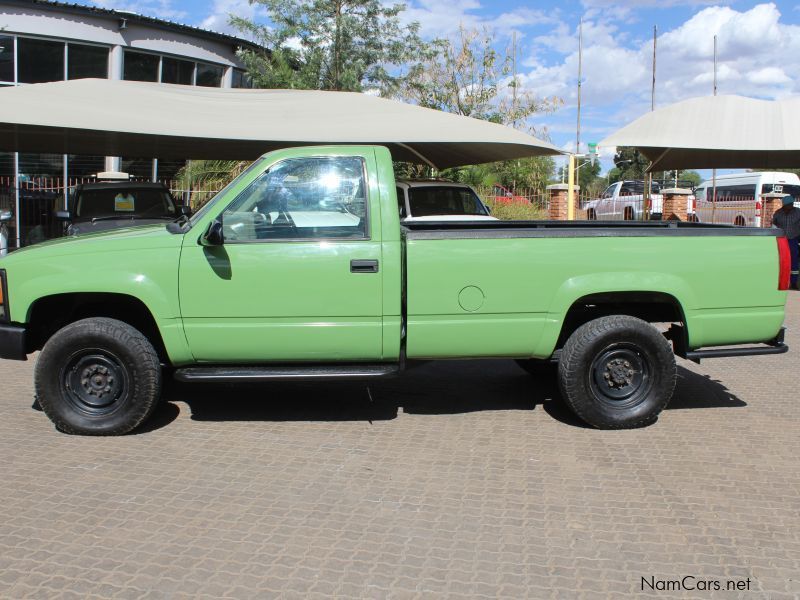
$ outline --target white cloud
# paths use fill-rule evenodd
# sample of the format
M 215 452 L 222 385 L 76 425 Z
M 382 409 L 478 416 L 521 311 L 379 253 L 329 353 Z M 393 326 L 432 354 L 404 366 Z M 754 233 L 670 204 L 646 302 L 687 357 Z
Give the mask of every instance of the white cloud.
M 252 4 L 246 0 L 214 0 L 213 5 L 212 12 L 202 20 L 199 26 L 205 29 L 237 36 L 244 37 L 240 31 L 229 24 L 230 14 L 247 19 L 256 19 L 262 22 L 265 15 L 262 7 Z
M 780 12 L 774 4 L 768 3 L 743 11 L 717 6 L 702 9 L 681 25 L 660 35 L 658 41 L 656 97 L 659 106 L 694 96 L 709 95 L 713 92 L 713 36 L 718 35 L 718 94 L 735 94 L 772 99 L 800 93 L 800 27 L 782 22 Z M 614 19 L 598 16 L 584 22 L 582 108 L 585 116 L 583 122 L 606 127 L 607 133 L 650 109 L 652 42 L 634 41 L 625 36 Z M 556 95 L 565 99 L 566 107 L 550 119 L 552 132 L 562 127 L 573 132 L 577 89 L 577 30 L 562 24 L 549 35 L 534 38 L 537 46 L 523 63 L 530 69 L 520 77 L 525 89 L 544 96 Z M 559 58 L 542 61 L 542 56 L 548 57 L 548 52 L 557 54 Z M 602 5 L 604 0 L 592 0 L 592 5 Z
M 541 10 L 519 7 L 490 18 L 475 13 L 484 7 L 476 0 L 453 0 L 446 2 L 439 0 L 418 0 L 414 2 L 407 2 L 407 9 L 400 15 L 403 22 L 417 21 L 420 25 L 420 35 L 424 38 L 449 37 L 458 32 L 459 27 L 470 29 L 486 27 L 501 36 L 510 36 L 513 30 L 519 33 L 522 28 L 535 25 L 548 24 L 554 25 L 558 22 L 553 11 L 546 12 Z

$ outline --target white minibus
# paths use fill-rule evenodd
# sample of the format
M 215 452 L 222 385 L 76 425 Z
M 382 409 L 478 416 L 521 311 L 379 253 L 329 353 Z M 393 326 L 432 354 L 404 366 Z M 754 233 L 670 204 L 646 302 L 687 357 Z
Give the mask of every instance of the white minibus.
M 709 179 L 700 184 L 695 191 L 696 202 L 695 209 L 696 219 L 702 222 L 761 227 L 762 200 L 760 195 L 772 192 L 787 194 L 794 196 L 796 202 L 800 200 L 800 179 L 796 174 L 780 172 L 747 172 L 735 174 L 720 175 L 716 176 L 716 202 L 713 202 L 714 182 Z

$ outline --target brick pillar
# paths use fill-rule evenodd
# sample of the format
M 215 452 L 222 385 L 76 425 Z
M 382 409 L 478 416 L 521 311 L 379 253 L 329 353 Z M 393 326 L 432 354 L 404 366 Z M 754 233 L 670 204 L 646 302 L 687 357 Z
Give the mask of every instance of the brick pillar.
M 549 195 L 549 220 L 568 220 L 568 184 L 556 184 L 547 186 L 547 191 Z M 573 199 L 574 213 L 577 219 L 578 207 L 578 195 L 580 188 L 579 186 L 574 186 L 574 195 Z
M 661 191 L 663 199 L 662 212 L 661 220 L 673 220 L 686 221 L 688 216 L 688 201 L 691 194 L 691 190 L 683 188 L 669 188 Z
M 761 221 L 761 226 L 767 228 L 772 227 L 772 219 L 774 214 L 782 205 L 782 199 L 787 194 L 781 193 L 767 193 L 761 195 L 760 198 L 762 204 Z

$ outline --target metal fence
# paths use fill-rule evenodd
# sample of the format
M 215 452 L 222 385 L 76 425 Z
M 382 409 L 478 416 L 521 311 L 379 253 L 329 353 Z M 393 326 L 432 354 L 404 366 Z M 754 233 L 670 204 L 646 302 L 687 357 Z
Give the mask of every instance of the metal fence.
M 65 224 L 56 218 L 56 211 L 68 208 L 69 190 L 80 184 L 97 182 L 95 178 L 66 179 L 54 178 L 26 178 L 0 177 L 0 210 L 9 211 L 13 214 L 12 220 L 5 225 L 7 232 L 9 248 L 13 249 L 64 235 Z M 217 193 L 217 190 L 208 190 L 187 188 L 181 180 L 159 180 L 168 188 L 176 203 L 190 205 L 195 211 Z M 131 181 L 152 181 L 146 178 L 131 178 Z
M 10 249 L 64 235 L 64 224 L 55 217 L 55 211 L 67 208 L 69 190 L 78 184 L 96 182 L 94 178 L 82 179 L 40 178 L 29 179 L 0 177 L 0 210 L 12 211 L 14 218 L 6 225 Z M 759 227 L 771 221 L 764 218 L 762 203 L 753 196 L 734 196 L 718 197 L 716 202 L 690 197 L 687 201 L 688 220 L 709 223 Z M 508 220 L 537 220 L 548 219 L 550 196 L 548 190 L 520 188 L 510 190 L 501 186 L 477 187 L 478 193 L 497 218 Z M 575 219 L 622 220 L 638 220 L 660 215 L 661 209 L 661 195 L 654 195 L 647 209 L 641 195 L 622 196 L 611 200 L 580 193 Z M 160 180 L 170 191 L 177 203 L 189 205 L 196 211 L 219 191 L 188 188 L 182 180 Z M 135 178 L 131 181 L 151 181 L 143 178 Z

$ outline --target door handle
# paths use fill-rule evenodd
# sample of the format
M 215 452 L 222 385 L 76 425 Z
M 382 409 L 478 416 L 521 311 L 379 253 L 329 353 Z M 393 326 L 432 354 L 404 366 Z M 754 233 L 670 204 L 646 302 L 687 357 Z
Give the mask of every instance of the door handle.
M 360 260 L 354 259 L 350 261 L 350 269 L 351 273 L 377 273 L 379 270 L 379 264 L 378 260 Z

